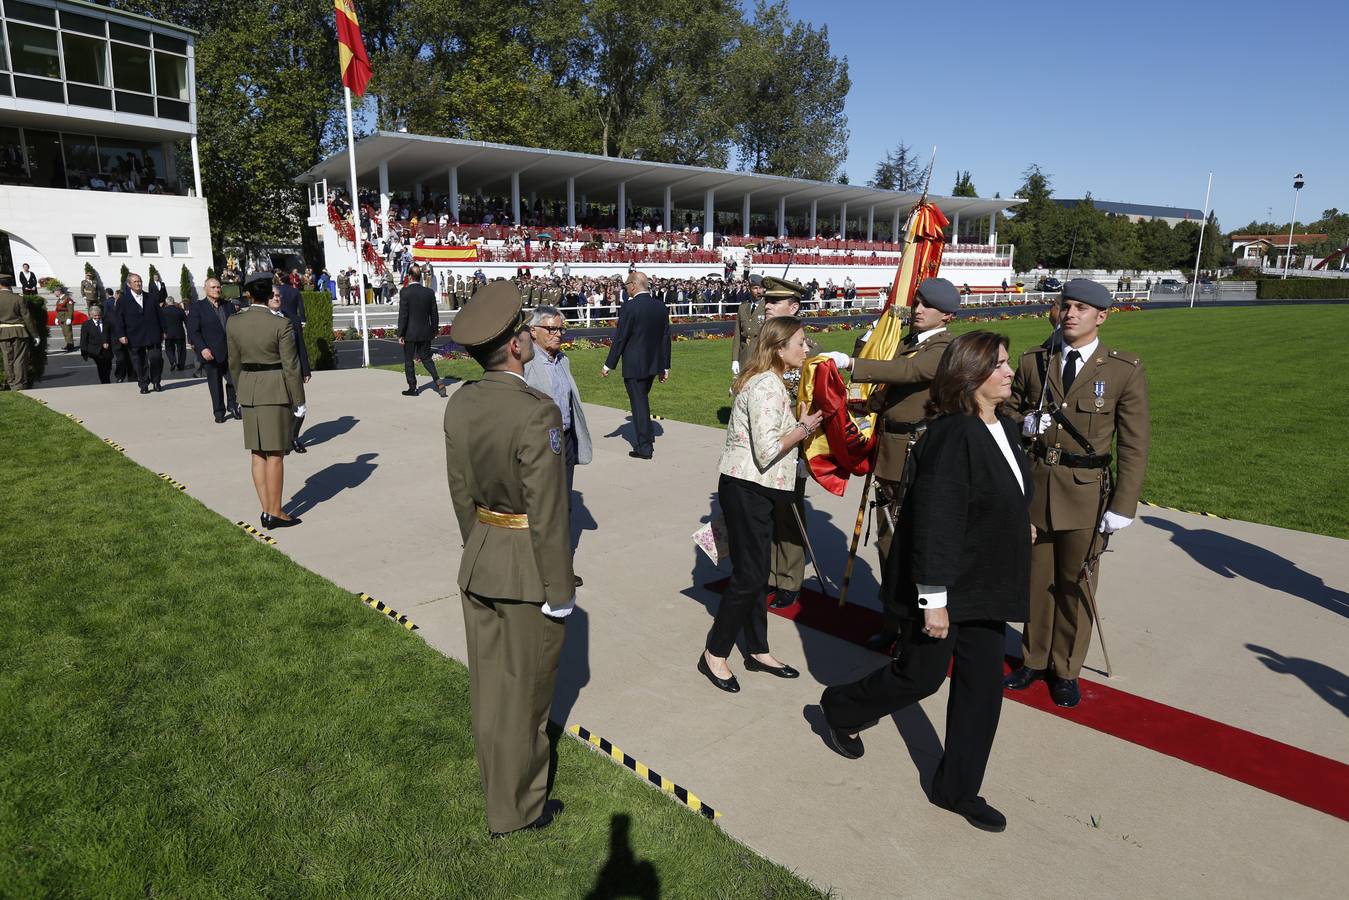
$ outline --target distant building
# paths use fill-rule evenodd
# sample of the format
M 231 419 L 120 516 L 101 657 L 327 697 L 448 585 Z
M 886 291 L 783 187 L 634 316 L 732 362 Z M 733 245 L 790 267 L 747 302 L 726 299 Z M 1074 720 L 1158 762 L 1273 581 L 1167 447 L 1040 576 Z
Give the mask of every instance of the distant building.
M 1132 221 L 1137 222 L 1159 219 L 1172 226 L 1185 221 L 1199 222 L 1204 216 L 1203 211 L 1199 209 L 1127 203 L 1099 200 L 1091 197 L 1091 202 L 1096 209 L 1111 215 L 1126 217 Z M 1053 202 L 1066 208 L 1074 208 L 1086 199 L 1067 199 L 1053 198 Z
M 1238 266 L 1258 266 L 1261 260 L 1266 260 L 1273 264 L 1280 265 L 1283 257 L 1289 254 L 1290 250 L 1294 253 L 1302 252 L 1307 253 L 1315 246 L 1329 240 L 1329 234 L 1297 233 L 1291 235 L 1285 233 L 1269 235 L 1249 234 L 1235 234 L 1231 236 L 1233 258 Z

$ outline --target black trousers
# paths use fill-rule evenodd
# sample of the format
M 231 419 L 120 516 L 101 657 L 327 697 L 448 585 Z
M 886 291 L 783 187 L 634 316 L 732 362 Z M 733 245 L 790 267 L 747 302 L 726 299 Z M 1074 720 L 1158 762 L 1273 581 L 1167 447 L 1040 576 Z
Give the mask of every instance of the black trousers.
M 150 383 L 159 384 L 162 378 L 163 358 L 160 344 L 146 346 L 132 347 L 130 352 L 133 366 L 138 383 L 142 387 L 147 387 Z
M 115 374 L 118 379 L 125 379 L 129 377 L 133 374 L 132 362 L 129 348 L 125 345 L 117 343 L 113 351 L 115 363 Z
M 823 693 L 822 704 L 826 721 L 835 728 L 851 732 L 928 697 L 938 690 L 953 659 L 952 680 L 948 701 L 944 753 L 932 783 L 932 800 L 949 806 L 976 798 L 980 789 L 999 720 L 1002 694 L 1005 622 L 989 620 L 952 623 L 947 637 L 939 641 L 925 636 L 917 622 L 900 629 L 900 655 L 885 666 L 854 683 L 830 687 Z
M 111 373 L 113 361 L 113 352 L 111 350 L 95 355 L 88 357 L 95 363 L 100 383 L 107 384 L 111 382 Z
M 236 392 L 229 371 L 228 365 L 217 360 L 205 360 L 198 356 L 199 366 L 204 370 L 211 399 L 214 416 L 224 416 L 227 410 L 226 399 L 228 402 L 228 408 L 232 410 L 237 405 Z
M 744 632 L 746 652 L 751 655 L 769 653 L 767 630 L 767 587 L 771 560 L 775 501 L 740 479 L 730 477 L 723 474 L 718 481 L 718 501 L 726 523 L 732 566 L 732 573 L 706 640 L 706 649 L 713 656 L 726 658 L 734 646 L 737 635 Z
M 566 481 L 568 496 L 568 505 L 570 509 L 571 497 L 574 481 L 574 472 L 577 464 L 579 447 L 578 440 L 574 427 L 565 429 L 563 437 L 564 456 L 566 465 Z
M 171 339 L 166 339 L 164 345 L 165 353 L 167 357 L 169 366 L 173 369 L 180 369 L 185 367 L 185 340 Z
M 416 389 L 415 362 L 420 361 L 436 385 L 440 382 L 437 369 L 431 351 L 431 341 L 404 341 L 403 348 L 405 375 L 410 389 Z
M 650 454 L 654 447 L 654 431 L 650 415 L 649 396 L 655 377 L 625 379 L 624 383 L 629 397 L 636 437 L 634 449 L 640 453 Z

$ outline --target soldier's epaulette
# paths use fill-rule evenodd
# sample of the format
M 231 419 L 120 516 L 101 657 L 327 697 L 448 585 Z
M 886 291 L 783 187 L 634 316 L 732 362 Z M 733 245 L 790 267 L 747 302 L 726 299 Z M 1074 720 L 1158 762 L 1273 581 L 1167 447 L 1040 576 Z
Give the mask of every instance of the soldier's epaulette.
M 553 402 L 553 398 L 548 394 L 531 386 L 526 386 L 526 392 L 534 396 L 538 399 L 544 401 Z
M 1042 353 L 1048 352 L 1050 349 L 1042 345 L 1037 345 L 1023 351 L 1022 357 L 1033 356 Z
M 1108 355 L 1113 358 L 1137 367 L 1141 364 L 1141 360 L 1137 355 L 1123 351 L 1111 349 Z

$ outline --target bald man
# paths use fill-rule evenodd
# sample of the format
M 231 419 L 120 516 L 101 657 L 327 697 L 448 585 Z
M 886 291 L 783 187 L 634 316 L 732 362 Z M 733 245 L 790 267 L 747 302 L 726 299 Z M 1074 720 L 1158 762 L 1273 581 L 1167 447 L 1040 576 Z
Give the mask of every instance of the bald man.
M 651 295 L 649 277 L 643 272 L 634 270 L 627 275 L 626 286 L 629 297 L 619 309 L 617 333 L 601 373 L 605 378 L 622 361 L 622 374 L 630 401 L 635 432 L 634 448 L 628 455 L 641 459 L 651 460 L 654 450 L 654 432 L 650 418 L 649 393 L 656 378 L 663 383 L 668 379 L 671 359 L 671 340 L 669 314 L 666 306 Z

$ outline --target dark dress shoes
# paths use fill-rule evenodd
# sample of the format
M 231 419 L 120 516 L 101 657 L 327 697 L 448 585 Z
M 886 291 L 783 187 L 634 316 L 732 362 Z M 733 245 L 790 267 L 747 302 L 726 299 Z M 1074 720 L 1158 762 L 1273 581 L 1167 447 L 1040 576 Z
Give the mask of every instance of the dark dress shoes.
M 1080 692 L 1077 679 L 1055 679 L 1051 685 L 1050 690 L 1051 696 L 1055 704 L 1060 707 L 1071 708 L 1076 707 L 1080 702 Z
M 545 802 L 543 813 L 537 819 L 519 829 L 508 832 L 491 832 L 491 837 L 495 839 L 526 831 L 542 830 L 552 824 L 556 817 L 564 808 L 564 804 L 557 800 L 549 800 Z
M 752 656 L 745 656 L 744 661 L 744 666 L 747 671 L 762 672 L 768 673 L 780 678 L 789 679 L 799 678 L 800 672 L 789 665 L 771 666 L 761 663 Z
M 698 671 L 705 675 L 714 686 L 723 691 L 730 693 L 737 693 L 741 689 L 733 673 L 728 679 L 721 679 L 713 673 L 707 663 L 705 655 L 700 653 L 697 665 Z
M 415 388 L 411 388 L 400 392 L 405 396 L 413 397 L 417 396 L 418 392 Z
M 650 452 L 642 452 L 637 450 L 633 450 L 628 453 L 630 457 L 647 460 L 651 460 L 654 455 Z
M 447 390 L 443 384 L 437 384 L 435 389 L 441 398 L 447 398 L 448 396 Z
M 851 736 L 846 732 L 835 727 L 829 723 L 823 694 L 820 701 L 821 714 L 824 720 L 826 740 L 832 748 L 841 755 L 850 759 L 857 759 L 862 757 L 864 753 L 864 744 L 860 737 Z
M 268 529 L 289 527 L 301 524 L 302 520 L 298 517 L 293 517 L 286 519 L 280 518 L 262 512 L 261 517 L 262 527 Z
M 163 390 L 162 383 L 156 382 L 153 386 L 153 390 L 156 392 L 162 392 Z
M 1023 665 L 1003 679 L 1003 686 L 1007 689 L 1018 691 L 1028 689 L 1034 682 L 1045 679 L 1046 674 L 1045 670 L 1031 668 Z
M 305 447 L 298 439 L 293 441 L 293 445 L 292 448 L 295 452 L 303 454 L 308 452 Z
M 231 410 L 231 414 L 235 419 L 242 420 L 243 416 L 241 407 L 236 404 Z
M 577 587 L 583 586 L 584 583 L 582 578 L 579 576 L 574 576 L 574 585 Z
M 141 386 L 139 389 L 140 394 L 150 394 L 150 389 L 145 386 Z
M 779 610 L 788 608 L 798 601 L 799 591 L 778 589 L 774 593 L 773 598 L 769 604 L 770 608 Z
M 1007 823 L 1006 816 L 990 805 L 980 796 L 973 799 L 954 804 L 948 804 L 935 798 L 930 801 L 938 807 L 963 816 L 971 825 L 982 830 L 995 833 L 1005 831 Z
M 227 420 L 226 416 L 222 414 L 214 415 L 214 421 L 218 424 L 224 424 Z

